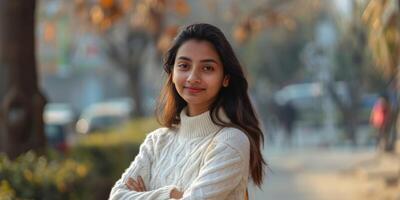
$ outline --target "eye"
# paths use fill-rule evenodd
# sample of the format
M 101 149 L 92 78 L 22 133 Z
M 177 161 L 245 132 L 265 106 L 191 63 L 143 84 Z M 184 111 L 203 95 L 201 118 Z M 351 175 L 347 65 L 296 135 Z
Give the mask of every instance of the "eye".
M 215 69 L 211 66 L 204 66 L 203 69 L 205 71 L 212 71 Z
M 176 66 L 181 70 L 185 70 L 190 66 L 188 64 L 184 63 L 180 63 Z

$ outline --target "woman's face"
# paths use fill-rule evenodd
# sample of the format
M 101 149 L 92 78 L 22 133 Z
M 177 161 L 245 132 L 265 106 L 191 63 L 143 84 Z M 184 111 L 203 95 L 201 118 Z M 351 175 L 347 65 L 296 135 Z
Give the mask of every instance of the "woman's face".
M 218 54 L 211 43 L 207 41 L 192 40 L 188 40 L 181 45 L 177 52 L 173 69 L 172 76 L 173 82 L 177 91 L 182 98 L 187 102 L 188 106 L 189 115 L 196 115 L 206 111 L 216 98 L 221 87 L 229 85 L 229 77 L 224 75 L 223 66 Z

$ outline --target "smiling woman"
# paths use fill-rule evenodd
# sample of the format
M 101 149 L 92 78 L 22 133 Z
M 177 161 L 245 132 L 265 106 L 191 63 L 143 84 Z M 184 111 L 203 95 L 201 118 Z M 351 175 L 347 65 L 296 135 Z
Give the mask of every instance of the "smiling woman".
M 223 34 L 218 28 L 208 24 L 193 24 L 184 28 L 177 37 L 165 57 L 164 68 L 168 76 L 158 103 L 157 116 L 159 121 L 165 128 L 158 129 L 148 135 L 141 147 L 138 155 L 111 190 L 110 199 L 208 199 L 221 200 L 225 199 L 234 200 L 247 198 L 247 188 L 249 177 L 259 187 L 262 183 L 265 163 L 261 154 L 261 145 L 264 139 L 260 129 L 258 120 L 247 93 L 248 85 L 241 66 L 236 57 L 229 43 Z
M 228 86 L 229 80 L 229 75 L 224 75 L 223 66 L 215 49 L 210 42 L 192 39 L 184 43 L 178 50 L 175 64 L 173 68 L 173 82 L 179 95 L 187 102 L 189 114 L 191 116 L 200 114 L 208 110 L 210 105 L 216 98 L 222 86 Z M 196 52 L 192 50 L 196 48 Z

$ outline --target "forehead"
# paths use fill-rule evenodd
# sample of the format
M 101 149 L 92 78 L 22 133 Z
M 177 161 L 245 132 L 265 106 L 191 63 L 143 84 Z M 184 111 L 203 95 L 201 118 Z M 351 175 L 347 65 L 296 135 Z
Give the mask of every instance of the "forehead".
M 208 59 L 212 59 L 216 60 L 220 62 L 220 59 L 218 54 L 214 46 L 210 42 L 203 40 L 196 40 L 192 39 L 185 42 L 181 45 L 177 52 L 177 54 L 176 58 L 182 56 L 190 58 L 194 60 Z

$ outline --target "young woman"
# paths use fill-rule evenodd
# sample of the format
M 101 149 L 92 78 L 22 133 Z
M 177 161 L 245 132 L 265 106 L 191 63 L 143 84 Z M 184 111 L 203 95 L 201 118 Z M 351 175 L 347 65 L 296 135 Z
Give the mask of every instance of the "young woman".
M 164 69 L 168 76 L 159 100 L 157 115 L 159 121 L 165 128 L 158 129 L 148 135 L 140 148 L 140 152 L 112 189 L 109 199 L 190 199 L 241 200 L 246 198 L 249 176 L 257 186 L 261 186 L 263 179 L 265 162 L 261 153 L 261 148 L 264 138 L 257 118 L 247 92 L 248 84 L 238 61 L 228 41 L 219 29 L 209 24 L 194 24 L 186 27 L 176 38 L 172 46 L 167 53 L 164 62 Z

